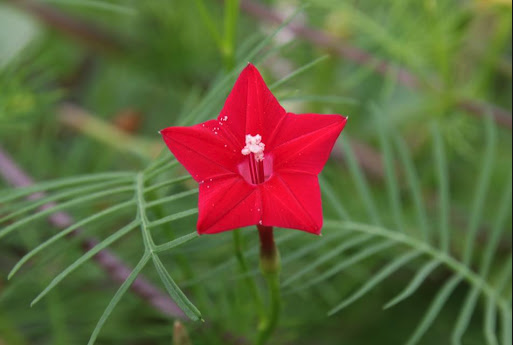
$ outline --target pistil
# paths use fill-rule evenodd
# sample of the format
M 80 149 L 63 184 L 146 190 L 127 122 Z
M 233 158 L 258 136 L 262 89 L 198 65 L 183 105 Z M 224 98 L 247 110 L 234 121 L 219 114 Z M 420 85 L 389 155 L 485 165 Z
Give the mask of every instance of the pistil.
M 259 184 L 265 182 L 264 167 L 263 163 L 264 157 L 265 144 L 261 142 L 262 138 L 259 134 L 253 136 L 248 134 L 246 137 L 246 145 L 241 151 L 241 153 L 249 158 L 249 167 L 252 184 Z

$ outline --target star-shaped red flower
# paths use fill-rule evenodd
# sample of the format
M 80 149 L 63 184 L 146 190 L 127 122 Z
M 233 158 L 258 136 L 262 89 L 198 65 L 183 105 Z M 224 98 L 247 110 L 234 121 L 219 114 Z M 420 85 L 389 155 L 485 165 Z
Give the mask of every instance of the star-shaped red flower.
M 200 234 L 212 234 L 252 225 L 274 226 L 297 229 L 320 235 L 323 220 L 320 189 L 317 176 L 325 165 L 336 140 L 346 123 L 346 118 L 339 115 L 304 114 L 298 115 L 286 112 L 271 93 L 256 68 L 250 63 L 240 75 L 218 118 L 190 127 L 170 127 L 161 131 L 164 141 L 178 160 L 199 184 L 199 215 L 197 229 Z

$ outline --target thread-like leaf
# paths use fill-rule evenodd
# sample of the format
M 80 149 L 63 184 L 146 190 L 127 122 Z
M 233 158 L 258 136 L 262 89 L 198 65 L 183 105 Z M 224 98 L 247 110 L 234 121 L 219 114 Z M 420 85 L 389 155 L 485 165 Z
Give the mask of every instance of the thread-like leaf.
M 377 124 L 379 140 L 382 149 L 385 167 L 385 172 L 387 192 L 395 222 L 395 224 L 398 230 L 404 232 L 405 230 L 400 197 L 400 190 L 398 182 L 394 156 L 391 145 L 389 135 L 388 125 L 384 116 L 377 108 L 376 106 L 372 106 L 372 112 Z
M 198 213 L 198 208 L 193 208 L 195 209 L 191 209 L 174 214 L 160 219 L 149 223 L 147 228 L 151 228 L 154 227 L 174 221 L 180 219 L 185 218 L 189 216 L 194 215 Z
M 372 221 L 376 225 L 382 224 L 382 222 L 372 197 L 369 186 L 367 182 L 366 178 L 357 161 L 354 153 L 348 140 L 342 137 L 342 147 L 345 153 L 348 164 L 352 177 L 355 182 L 359 195 L 362 199 L 367 210 L 367 212 Z
M 33 221 L 44 217 L 61 210 L 69 208 L 73 206 L 80 205 L 90 201 L 104 197 L 122 193 L 127 192 L 133 191 L 133 187 L 129 186 L 130 187 L 122 187 L 96 193 L 91 194 L 80 198 L 71 200 L 57 205 L 22 219 L 16 222 L 11 224 L 0 231 L 0 239 L 20 227 Z
M 512 344 L 513 339 L 512 338 L 513 329 L 512 326 L 512 314 L 511 309 L 503 308 L 501 313 L 502 325 L 502 340 L 504 345 L 507 345 Z
M 499 203 L 499 207 L 497 214 L 494 218 L 495 220 L 485 250 L 484 250 L 480 268 L 483 275 L 488 275 L 492 265 L 495 254 L 500 243 L 503 232 L 506 227 L 506 223 L 509 217 L 511 217 L 512 191 L 512 174 L 511 171 L 504 189 L 504 193 Z
M 27 187 L 10 190 L 3 195 L 0 196 L 0 204 L 4 204 L 16 199 L 28 196 L 40 192 L 47 192 L 55 189 L 72 186 L 73 185 L 90 183 L 113 179 L 133 178 L 135 174 L 131 172 L 117 172 L 113 173 L 107 173 L 84 175 L 68 178 L 64 178 L 53 181 L 44 182 L 32 185 Z
M 438 206 L 439 214 L 439 232 L 441 247 L 444 252 L 448 252 L 450 248 L 450 240 L 451 236 L 450 234 L 449 219 L 450 205 L 449 201 L 450 197 L 449 184 L 449 178 L 448 174 L 447 161 L 445 153 L 444 141 L 440 130 L 436 124 L 432 126 L 432 133 L 434 144 L 433 149 L 439 187 L 439 199 Z
M 154 250 L 156 252 L 161 252 L 166 251 L 175 247 L 182 245 L 191 241 L 199 236 L 197 232 L 193 232 L 193 233 L 188 234 L 164 244 L 160 245 L 157 245 Z
M 467 330 L 469 326 L 470 322 L 475 310 L 480 294 L 479 288 L 475 287 L 470 290 L 465 300 L 459 316 L 457 320 L 456 325 L 453 331 L 451 339 L 453 345 L 462 345 L 462 338 Z
M 500 345 L 497 336 L 497 307 L 490 298 L 487 299 L 484 324 L 484 331 L 485 337 L 489 345 Z
M 476 238 L 481 221 L 488 191 L 491 182 L 492 172 L 494 168 L 495 154 L 496 156 L 497 138 L 496 127 L 491 116 L 485 116 L 485 126 L 486 130 L 485 141 L 485 148 L 481 165 L 482 167 L 480 176 L 477 183 L 476 192 L 471 213 L 470 214 L 470 218 L 464 250 L 463 259 L 466 264 L 470 263 L 473 257 Z
M 146 208 L 150 208 L 159 205 L 163 204 L 193 195 L 197 194 L 199 190 L 197 189 L 193 189 L 191 190 L 179 193 L 173 195 L 149 202 L 146 203 Z
M 394 260 L 380 271 L 373 275 L 373 277 L 356 292 L 351 296 L 332 309 L 329 313 L 330 316 L 336 313 L 350 305 L 359 299 L 364 296 L 375 287 L 388 278 L 399 269 L 414 259 L 420 256 L 421 253 L 417 251 L 411 251 Z
M 422 321 L 417 328 L 409 340 L 408 339 L 407 345 L 415 345 L 419 343 L 419 342 L 432 325 L 445 305 L 451 295 L 459 284 L 461 283 L 462 279 L 460 276 L 456 275 L 447 282 L 442 289 L 440 289 L 437 295 L 433 301 Z
M 176 284 L 156 254 L 152 254 L 152 258 L 155 266 L 160 277 L 167 291 L 171 297 L 190 319 L 194 321 L 203 320 L 200 312 L 189 300 Z
M 9 220 L 17 217 L 26 213 L 34 210 L 42 206 L 55 201 L 72 197 L 76 197 L 93 192 L 100 190 L 105 190 L 106 188 L 126 183 L 131 181 L 131 179 L 115 179 L 117 180 L 103 182 L 90 185 L 83 187 L 75 188 L 51 195 L 32 201 L 26 206 L 18 209 L 14 212 L 12 212 L 1 218 L 0 217 L 0 222 L 5 222 Z
M 164 188 L 168 187 L 172 185 L 178 184 L 185 181 L 193 179 L 192 178 L 192 176 L 188 175 L 184 176 L 173 179 L 167 180 L 145 188 L 144 192 L 147 193 Z
M 305 65 L 297 69 L 293 72 L 272 84 L 269 88 L 269 89 L 275 91 L 273 90 L 277 88 L 299 75 L 307 71 L 315 66 L 320 63 L 328 59 L 330 55 L 325 55 L 321 57 L 316 59 Z
M 319 181 L 321 188 L 322 194 L 326 196 L 330 203 L 330 206 L 333 207 L 340 219 L 350 221 L 351 219 L 349 214 L 339 199 L 335 194 L 332 187 L 328 181 L 321 174 L 319 177 Z
M 384 309 L 388 309 L 398 304 L 413 295 L 424 282 L 427 278 L 435 269 L 439 267 L 441 263 L 437 260 L 433 259 L 427 263 L 421 268 L 417 272 L 416 276 L 412 280 L 410 283 L 400 294 L 385 305 Z
M 315 270 L 323 264 L 331 260 L 340 256 L 341 254 L 350 249 L 358 246 L 366 242 L 372 238 L 369 236 L 363 235 L 361 236 L 357 236 L 351 240 L 345 242 L 322 255 L 311 263 L 307 265 L 287 279 L 282 285 L 285 286 L 291 285 L 291 284 L 305 275 Z
M 145 254 L 131 273 L 123 283 L 113 297 L 104 311 L 93 331 L 88 343 L 88 345 L 94 345 L 99 334 L 104 325 L 116 306 L 127 291 L 147 264 L 150 259 L 151 255 L 149 254 Z
M 397 244 L 392 241 L 384 241 L 368 247 L 354 255 L 340 262 L 321 274 L 302 285 L 294 288 L 294 291 L 300 290 L 319 283 L 329 278 L 354 265 L 355 264 L 375 255 L 380 252 L 387 250 Z
M 128 207 L 134 205 L 134 201 L 129 201 L 111 207 L 91 216 L 88 217 L 72 225 L 56 234 L 44 242 L 39 245 L 24 256 L 20 260 L 13 268 L 9 274 L 7 279 L 11 279 L 14 274 L 28 261 L 43 250 L 51 245 L 60 239 L 79 228 L 84 226 L 92 222 L 114 213 L 118 211 Z
M 48 286 L 36 297 L 31 304 L 31 307 L 38 302 L 47 294 L 57 285 L 71 273 L 79 267 L 97 254 L 101 251 L 109 246 L 127 234 L 134 229 L 139 225 L 139 221 L 137 219 L 116 232 L 103 241 L 98 244 L 82 256 L 69 266 L 52 280 Z
M 426 241 L 430 241 L 430 231 L 426 209 L 422 194 L 418 176 L 412 160 L 411 156 L 405 143 L 400 137 L 396 137 L 395 143 L 399 154 L 399 158 L 403 165 L 409 187 L 415 207 L 416 214 L 419 226 L 423 237 Z

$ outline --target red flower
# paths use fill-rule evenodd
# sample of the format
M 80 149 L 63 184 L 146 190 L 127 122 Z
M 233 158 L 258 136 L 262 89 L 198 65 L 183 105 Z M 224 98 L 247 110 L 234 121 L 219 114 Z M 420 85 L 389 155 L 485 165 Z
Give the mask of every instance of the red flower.
M 199 184 L 199 215 L 197 229 L 200 234 L 211 234 L 252 225 L 273 226 L 298 229 L 319 235 L 323 221 L 320 190 L 317 176 L 325 165 L 336 140 L 346 123 L 346 118 L 339 115 L 297 114 L 288 113 L 281 107 L 266 85 L 257 69 L 250 63 L 240 75 L 218 118 L 190 127 L 170 127 L 161 131 L 164 141 L 175 156 Z

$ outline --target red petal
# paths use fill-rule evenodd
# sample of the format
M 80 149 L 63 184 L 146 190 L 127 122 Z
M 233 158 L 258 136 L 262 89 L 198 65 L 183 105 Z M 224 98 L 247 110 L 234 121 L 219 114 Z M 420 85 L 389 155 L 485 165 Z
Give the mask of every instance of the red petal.
M 214 179 L 228 175 L 238 175 L 237 164 L 241 161 L 243 157 L 240 152 L 241 149 L 234 144 L 226 137 L 225 132 L 219 130 L 220 126 L 218 121 L 213 120 L 190 127 L 170 127 L 160 131 L 166 144 L 178 160 L 192 176 L 198 182 L 208 179 Z
M 301 230 L 315 234 L 320 234 L 323 221 L 320 189 L 317 177 L 309 174 L 291 173 L 279 173 L 272 176 L 266 183 L 262 185 L 262 199 L 263 206 L 262 223 L 266 226 L 276 226 L 286 228 L 291 228 Z
M 199 206 L 199 217 L 197 227 L 199 234 L 212 234 L 247 226 L 254 225 L 259 222 L 262 211 L 260 192 L 258 188 L 245 182 L 241 177 L 228 177 L 210 181 L 209 179 L 200 185 Z
M 325 164 L 338 137 L 345 125 L 347 119 L 339 115 L 329 115 L 307 114 L 297 115 L 289 113 L 275 134 L 269 146 L 273 147 L 271 152 L 273 156 L 274 166 L 274 172 L 293 171 L 316 175 L 320 173 Z
M 222 110 L 218 120 L 224 123 L 224 129 L 228 128 L 232 136 L 237 142 L 241 150 L 245 145 L 245 135 L 249 134 L 253 135 L 260 134 L 264 143 L 266 143 L 285 116 L 286 112 L 279 103 L 266 85 L 258 70 L 253 65 L 249 64 L 241 73 Z

